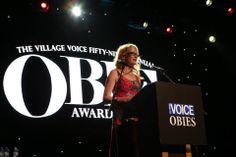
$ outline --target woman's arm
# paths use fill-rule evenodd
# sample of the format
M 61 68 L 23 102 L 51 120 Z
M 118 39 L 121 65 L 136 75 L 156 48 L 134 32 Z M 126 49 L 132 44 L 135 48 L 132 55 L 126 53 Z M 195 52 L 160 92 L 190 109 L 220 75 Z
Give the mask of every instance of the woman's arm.
M 105 87 L 103 95 L 103 100 L 108 103 L 111 103 L 112 99 L 112 94 L 114 87 L 116 83 L 116 82 L 118 75 L 117 77 L 117 72 L 115 69 L 111 71 L 108 76 L 105 84 Z

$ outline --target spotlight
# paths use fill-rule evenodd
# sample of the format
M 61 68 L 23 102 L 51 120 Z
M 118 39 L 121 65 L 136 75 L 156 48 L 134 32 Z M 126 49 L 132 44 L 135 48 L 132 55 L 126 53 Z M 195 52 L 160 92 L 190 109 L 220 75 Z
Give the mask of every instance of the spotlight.
M 211 36 L 210 35 L 208 39 L 210 43 L 215 43 L 216 41 L 216 37 L 212 35 Z
M 167 33 L 172 33 L 173 32 L 173 28 L 171 27 L 167 27 L 166 30 Z
M 143 28 L 147 28 L 148 26 L 148 22 L 144 22 L 143 24 Z
M 232 14 L 234 11 L 235 10 L 231 7 L 227 9 L 228 14 Z
M 76 5 L 77 6 L 73 6 L 71 10 L 72 14 L 76 17 L 81 16 L 82 12 L 82 11 L 81 7 Z
M 45 11 L 49 10 L 49 3 L 47 2 L 41 2 L 40 5 L 41 9 Z
M 213 2 L 211 1 L 213 0 L 206 0 L 206 4 L 207 6 L 211 6 Z

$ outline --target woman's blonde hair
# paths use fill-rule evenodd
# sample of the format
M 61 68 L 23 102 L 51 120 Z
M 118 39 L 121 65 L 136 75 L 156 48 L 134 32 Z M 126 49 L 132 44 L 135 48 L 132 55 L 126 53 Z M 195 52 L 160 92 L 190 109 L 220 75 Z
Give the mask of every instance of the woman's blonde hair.
M 128 49 L 128 48 L 133 47 L 135 48 L 138 56 L 139 56 L 139 52 L 139 51 L 138 47 L 135 44 L 129 43 L 121 45 L 120 45 L 117 50 L 116 53 L 116 57 L 115 55 L 114 61 L 116 68 L 119 69 L 123 66 L 121 62 L 124 62 L 127 55 L 129 54 Z M 140 75 L 140 65 L 138 61 L 134 66 L 133 69 L 134 69 L 133 72 L 138 75 Z M 137 61 L 138 60 L 141 58 L 139 57 L 138 57 Z

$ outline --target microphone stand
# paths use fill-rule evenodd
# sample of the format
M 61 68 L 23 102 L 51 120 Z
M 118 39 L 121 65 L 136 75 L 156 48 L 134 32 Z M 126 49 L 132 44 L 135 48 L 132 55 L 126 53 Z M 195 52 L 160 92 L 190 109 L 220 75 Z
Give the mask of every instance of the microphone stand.
M 113 153 L 112 151 L 114 151 L 114 156 L 115 155 L 114 157 L 118 157 L 119 156 L 118 143 L 117 125 L 116 126 L 115 121 L 118 115 L 117 114 L 117 108 L 116 103 L 117 103 L 115 99 L 115 96 L 118 91 L 118 87 L 120 83 L 122 74 L 123 74 L 125 66 L 127 65 L 123 64 L 122 63 L 122 68 L 120 73 L 118 73 L 119 75 L 118 74 L 118 79 L 115 85 L 113 94 L 111 103 L 110 110 L 114 111 L 113 112 L 112 122 L 111 135 L 110 145 L 109 156 L 110 157 L 112 156 L 113 157 L 111 154 Z M 112 141 L 113 141 L 115 140 L 114 144 L 115 146 L 114 145 L 114 150 L 110 150 L 112 149 L 111 144 L 112 146 Z M 113 134 L 114 132 L 114 136 Z M 115 139 L 113 139 L 114 137 Z
M 154 65 L 152 67 L 156 70 L 160 72 L 161 72 L 161 74 L 167 78 L 172 84 L 176 84 L 168 75 L 166 72 L 166 70 L 164 68 L 158 67 Z

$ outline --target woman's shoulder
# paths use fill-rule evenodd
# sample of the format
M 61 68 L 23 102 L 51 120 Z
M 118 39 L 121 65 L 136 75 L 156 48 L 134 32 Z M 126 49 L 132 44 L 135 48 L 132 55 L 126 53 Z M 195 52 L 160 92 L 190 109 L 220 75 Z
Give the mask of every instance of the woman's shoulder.
M 111 70 L 110 73 L 117 73 L 118 71 L 119 70 L 115 68 Z
M 112 76 L 117 76 L 119 72 L 119 70 L 115 68 L 116 69 L 113 69 L 111 70 L 109 75 Z

